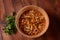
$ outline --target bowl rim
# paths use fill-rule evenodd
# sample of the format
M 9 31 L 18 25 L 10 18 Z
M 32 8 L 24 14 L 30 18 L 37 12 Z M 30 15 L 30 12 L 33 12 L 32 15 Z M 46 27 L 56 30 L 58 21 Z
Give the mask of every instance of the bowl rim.
M 15 21 L 16 27 L 19 33 L 24 36 L 30 38 L 36 38 L 43 35 L 45 33 L 49 26 L 49 19 L 48 15 L 45 11 L 45 10 L 40 7 L 33 5 L 29 5 L 27 6 L 26 6 L 19 10 L 15 18 Z M 39 10 L 45 18 L 46 22 L 46 28 L 44 29 L 45 30 L 40 33 L 36 35 L 31 36 L 27 35 L 22 32 L 21 31 L 19 27 L 18 28 L 19 22 L 18 24 L 19 20 L 19 19 L 21 15 L 23 12 L 24 11 L 28 9 L 26 8 L 35 8 Z

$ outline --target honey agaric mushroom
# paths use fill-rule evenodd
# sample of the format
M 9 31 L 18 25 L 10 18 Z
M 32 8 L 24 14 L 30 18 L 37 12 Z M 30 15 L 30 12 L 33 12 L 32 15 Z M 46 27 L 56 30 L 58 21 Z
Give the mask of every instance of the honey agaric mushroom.
M 23 23 L 20 25 L 21 28 L 24 28 L 22 30 L 25 34 L 33 36 L 32 35 L 36 35 L 39 34 L 39 32 L 41 32 L 41 30 L 43 30 L 43 28 L 42 27 L 44 27 L 45 26 L 45 22 L 44 21 L 45 21 L 45 19 L 44 16 L 39 11 L 36 11 L 36 10 L 28 10 L 28 12 L 26 11 L 26 12 L 24 12 L 24 14 L 23 13 L 21 17 L 22 19 L 20 20 L 20 23 Z M 21 25 L 25 25 L 22 27 Z M 42 19 L 44 19 L 42 20 Z M 30 19 L 29 19 L 30 18 Z M 22 22 L 21 21 L 22 21 Z M 42 28 L 42 29 L 41 29 Z

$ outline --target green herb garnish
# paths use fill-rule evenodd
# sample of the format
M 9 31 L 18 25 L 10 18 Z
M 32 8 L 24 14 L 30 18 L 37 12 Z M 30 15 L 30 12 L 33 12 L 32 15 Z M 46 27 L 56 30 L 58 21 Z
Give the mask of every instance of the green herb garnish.
M 6 16 L 6 27 L 4 29 L 5 33 L 10 34 L 16 33 L 17 30 L 15 24 L 15 20 L 14 16 Z

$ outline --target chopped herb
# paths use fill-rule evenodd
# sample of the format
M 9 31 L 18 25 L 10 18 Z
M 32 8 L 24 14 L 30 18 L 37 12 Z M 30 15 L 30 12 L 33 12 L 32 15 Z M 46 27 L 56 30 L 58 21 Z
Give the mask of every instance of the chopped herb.
M 14 16 L 6 16 L 6 27 L 4 29 L 5 33 L 10 34 L 16 33 L 17 31 L 15 24 L 15 20 Z

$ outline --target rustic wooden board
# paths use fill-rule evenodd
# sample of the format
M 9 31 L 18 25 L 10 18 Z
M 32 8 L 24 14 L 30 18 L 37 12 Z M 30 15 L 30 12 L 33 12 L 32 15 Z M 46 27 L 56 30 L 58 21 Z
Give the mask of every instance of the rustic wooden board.
M 60 40 L 60 0 L 0 0 L 0 40 Z M 6 26 L 4 26 L 5 24 L 5 17 L 6 15 L 10 15 L 10 12 L 14 12 L 13 11 L 17 13 L 17 12 L 23 7 L 29 5 L 34 5 L 44 8 L 42 9 L 46 9 L 45 10 L 49 16 L 50 20 L 50 24 L 48 29 L 46 33 L 40 37 L 38 38 L 32 39 L 23 37 L 23 36 L 18 33 L 20 32 L 15 33 L 17 34 L 10 35 L 6 35 L 2 29 Z

